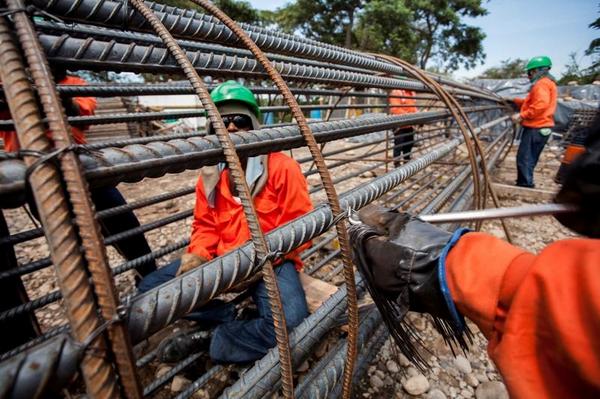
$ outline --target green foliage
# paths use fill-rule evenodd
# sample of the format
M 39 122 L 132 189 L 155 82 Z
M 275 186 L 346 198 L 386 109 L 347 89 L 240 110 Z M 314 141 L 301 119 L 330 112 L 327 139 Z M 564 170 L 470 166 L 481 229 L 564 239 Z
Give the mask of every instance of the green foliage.
M 483 0 L 301 0 L 297 0 L 277 10 L 273 15 L 272 21 L 287 32 L 298 33 L 317 40 L 365 51 L 380 52 L 397 56 L 418 64 L 422 68 L 426 68 L 430 62 L 434 62 L 444 71 L 454 71 L 462 65 L 471 69 L 485 58 L 482 42 L 486 35 L 478 28 L 463 23 L 464 17 L 474 17 L 486 15 L 487 11 L 482 5 Z
M 274 14 L 274 22 L 283 30 L 289 33 L 299 33 L 306 37 L 351 48 L 355 42 L 354 29 L 356 16 L 369 0 L 297 0 L 277 10 Z
M 591 68 L 596 69 L 600 69 L 600 38 L 596 38 L 589 44 L 588 48 L 585 53 L 587 55 L 592 57 L 593 61 Z M 600 29 L 600 17 L 593 22 L 589 24 L 589 27 L 595 29 Z
M 518 58 L 514 59 L 510 59 L 502 60 L 500 66 L 491 67 L 485 70 L 479 77 L 485 79 L 512 79 L 522 77 L 526 75 L 524 71 L 527 60 Z
M 566 70 L 558 81 L 557 83 L 560 85 L 566 85 L 572 82 L 577 82 L 578 85 L 590 84 L 593 82 L 598 74 L 598 68 L 593 66 L 589 68 L 583 69 L 581 68 L 577 59 L 577 55 L 576 51 L 569 54 L 569 62 L 565 66 Z

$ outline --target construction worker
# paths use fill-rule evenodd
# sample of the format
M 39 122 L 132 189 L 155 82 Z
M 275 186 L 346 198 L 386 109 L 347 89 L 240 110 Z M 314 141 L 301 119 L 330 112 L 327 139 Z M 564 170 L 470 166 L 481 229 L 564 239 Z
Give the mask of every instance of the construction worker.
M 113 216 L 106 217 L 99 220 L 104 235 L 108 236 L 120 233 L 141 226 L 133 211 L 126 211 Z M 142 232 L 115 242 L 114 246 L 121 255 L 127 260 L 132 260 L 151 253 L 151 250 Z M 92 200 L 97 211 L 104 210 L 128 204 L 116 187 L 99 187 L 90 190 Z M 62 96 L 62 104 L 68 116 L 90 116 L 95 114 L 97 102 L 94 97 L 72 97 Z M 78 76 L 67 75 L 67 71 L 61 68 L 53 68 L 53 77 L 58 84 L 67 85 L 87 85 L 86 81 Z M 16 131 L 0 131 L 0 136 L 3 140 L 5 152 L 17 152 L 20 148 Z M 81 127 L 71 126 L 71 133 L 73 140 L 76 144 L 86 144 L 85 133 L 88 127 Z M 152 259 L 143 263 L 136 269 L 142 277 L 157 269 L 155 263 Z M 39 219 L 36 204 L 29 191 L 27 201 L 34 216 Z M 0 106 L 0 119 L 10 119 L 11 115 L 7 106 Z M 47 131 L 48 138 L 52 139 L 52 133 Z
M 431 314 L 443 336 L 465 346 L 464 335 L 466 331 L 463 315 L 472 320 L 488 340 L 488 353 L 500 371 L 511 397 L 520 398 L 590 398 L 600 396 L 600 239 L 600 147 L 600 118 L 588 140 L 585 152 L 571 165 L 562 188 L 556 198 L 557 202 L 575 205 L 579 211 L 556 216 L 561 223 L 579 233 L 592 237 L 563 240 L 550 244 L 537 255 L 511 245 L 489 234 L 459 229 L 451 234 L 409 215 L 373 208 L 360 212 L 363 223 L 351 227 L 350 234 L 358 267 L 368 283 L 369 289 L 387 324 L 403 351 L 414 360 L 420 360 L 410 336 L 416 332 L 402 320 L 408 310 Z
M 394 165 L 397 167 L 401 165 L 402 161 L 407 162 L 410 160 L 413 146 L 414 146 L 414 128 L 411 126 L 399 127 L 393 131 L 394 140 L 393 155 Z M 415 92 L 411 90 L 399 89 L 391 90 L 389 98 L 390 113 L 394 115 L 400 115 L 413 113 L 417 112 L 415 96 Z
M 534 188 L 533 172 L 542 151 L 552 132 L 554 125 L 554 115 L 557 104 L 557 88 L 555 79 L 549 72 L 553 63 L 548 56 L 539 56 L 531 59 L 526 66 L 527 75 L 532 85 L 528 94 L 525 99 L 518 98 L 512 99 L 521 112 L 512 116 L 513 122 L 521 124 L 521 139 L 517 154 L 517 186 Z
M 249 241 L 250 234 L 244 213 L 226 165 L 221 164 L 202 168 L 196 187 L 196 199 L 190 244 L 186 253 L 178 260 L 160 269 L 143 280 L 138 288 L 140 292 L 144 292 L 196 267 Z M 176 362 L 194 352 L 208 349 L 212 359 L 217 362 L 244 363 L 260 359 L 276 343 L 272 316 L 264 282 L 260 281 L 249 288 L 259 313 L 245 320 L 237 320 L 234 304 L 218 302 L 194 312 L 187 317 L 200 323 L 200 330 L 205 329 L 207 324 L 219 324 L 214 330 L 210 339 L 203 331 L 194 331 L 171 337 L 162 342 L 158 349 L 157 358 L 164 362 Z M 252 195 L 261 228 L 265 233 L 312 210 L 306 181 L 297 162 L 281 152 L 241 159 Z M 252 92 L 235 81 L 228 81 L 214 88 L 210 96 L 218 108 L 228 132 L 233 133 L 259 129 L 260 110 Z M 282 293 L 281 299 L 288 329 L 294 328 L 309 314 L 304 291 L 300 281 L 298 272 L 303 266 L 298 254 L 310 244 L 306 244 L 285 255 L 275 268 L 278 286 Z M 209 125 L 208 130 L 210 135 L 213 128 Z

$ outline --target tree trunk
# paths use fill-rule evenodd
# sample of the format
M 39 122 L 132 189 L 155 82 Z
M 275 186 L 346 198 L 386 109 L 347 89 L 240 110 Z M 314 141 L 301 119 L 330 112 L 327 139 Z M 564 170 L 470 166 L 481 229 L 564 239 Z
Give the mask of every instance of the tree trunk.
M 349 10 L 348 14 L 349 22 L 346 27 L 344 47 L 350 49 L 352 46 L 352 32 L 353 24 L 354 10 L 352 9 L 353 10 Z

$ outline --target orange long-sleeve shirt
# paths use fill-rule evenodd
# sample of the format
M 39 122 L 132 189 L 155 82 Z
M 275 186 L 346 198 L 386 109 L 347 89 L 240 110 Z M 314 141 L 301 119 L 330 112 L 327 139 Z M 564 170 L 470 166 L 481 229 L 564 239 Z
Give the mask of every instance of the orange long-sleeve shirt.
M 551 79 L 547 77 L 542 77 L 533 85 L 525 99 L 515 98 L 514 102 L 520 109 L 520 115 L 522 120 L 521 125 L 526 127 L 539 128 L 553 127 L 555 125 L 554 120 L 554 115 L 557 105 L 557 88 L 555 82 Z
M 548 246 L 538 255 L 531 254 L 485 233 L 468 233 L 462 237 L 448 255 L 446 266 L 446 274 L 450 291 L 459 311 L 476 323 L 488 340 L 488 352 L 502 374 L 511 397 L 520 398 L 583 398 L 600 397 L 600 240 L 586 239 L 574 239 L 559 241 Z
M 398 115 L 417 112 L 415 96 L 415 92 L 411 90 L 395 89 L 391 91 L 389 99 L 390 111 L 391 114 Z M 398 96 L 409 97 L 411 98 L 406 98 L 390 97 L 392 96 Z
M 80 116 L 89 116 L 94 115 L 97 104 L 95 97 L 73 97 L 72 99 L 78 106 Z M 20 148 L 17 136 L 16 131 L 0 131 L 0 136 L 3 140 L 4 144 L 4 150 L 8 152 L 17 152 Z M 72 136 L 75 143 L 80 144 L 86 144 L 85 133 L 86 129 L 78 127 L 72 127 Z M 59 82 L 59 84 L 72 85 L 85 85 L 88 83 L 85 80 L 75 76 L 67 76 Z M 0 112 L 0 119 L 11 119 L 10 112 L 8 110 Z M 51 132 L 47 131 L 48 138 L 51 138 Z
M 242 206 L 233 196 L 230 190 L 229 179 L 229 170 L 225 169 L 221 173 L 216 189 L 214 207 L 209 207 L 204 188 L 202 177 L 198 180 L 196 187 L 196 201 L 192 231 L 188 252 L 209 259 L 223 254 L 243 244 L 250 238 L 250 234 Z M 266 233 L 308 212 L 313 209 L 307 188 L 307 183 L 297 162 L 283 153 L 270 153 L 268 157 L 267 165 L 268 171 L 268 177 L 265 187 L 254 197 L 254 203 L 262 231 Z M 306 243 L 285 256 L 286 259 L 293 260 L 297 270 L 301 270 L 302 266 L 299 253 L 308 247 L 311 243 Z

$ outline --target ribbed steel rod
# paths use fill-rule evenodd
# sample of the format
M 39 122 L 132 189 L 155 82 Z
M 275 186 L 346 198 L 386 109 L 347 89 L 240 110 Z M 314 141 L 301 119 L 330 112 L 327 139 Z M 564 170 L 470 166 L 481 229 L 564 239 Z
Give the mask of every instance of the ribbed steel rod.
M 222 150 L 215 136 L 206 136 L 165 142 L 158 141 L 147 145 L 138 145 L 122 148 L 106 148 L 91 156 L 84 153 L 80 156 L 86 176 L 92 185 L 114 185 L 120 182 L 135 182 L 147 177 L 160 177 L 167 173 L 176 173 L 188 169 L 193 169 L 222 162 Z M 389 116 L 375 116 L 357 120 L 313 123 L 311 127 L 318 143 L 419 123 L 425 123 L 447 117 L 447 111 L 436 111 L 426 113 Z M 231 135 L 237 151 L 244 156 L 253 156 L 270 152 L 299 147 L 304 144 L 296 125 L 276 128 L 265 128 L 260 130 Z M 0 206 L 4 208 L 19 206 L 24 203 L 24 183 L 25 167 L 20 161 L 9 159 L 0 162 Z M 487 106 L 470 108 L 469 112 L 480 112 L 496 108 Z
M 327 398 L 334 388 L 341 377 L 344 359 L 343 354 L 348 343 L 344 342 L 339 351 L 322 367 L 323 371 L 319 374 L 315 375 L 309 373 L 306 378 L 311 382 L 304 386 L 302 391 L 297 393 L 299 399 L 316 399 Z M 368 344 L 368 340 L 382 323 L 381 315 L 377 309 L 373 309 L 361 322 L 358 338 L 358 344 L 361 349 Z
M 69 0 L 32 0 L 33 4 L 51 13 L 71 21 L 83 21 L 111 27 L 121 28 L 127 25 L 127 29 L 142 31 L 151 31 L 149 24 L 141 15 L 131 8 L 127 9 L 124 2 L 101 0 L 84 0 L 74 3 Z M 299 42 L 293 38 L 283 38 L 274 34 L 254 31 L 246 31 L 251 39 L 259 45 L 263 50 L 299 56 L 309 58 L 398 74 L 402 73 L 402 69 L 356 52 L 342 51 L 326 46 Z M 164 13 L 156 10 L 155 14 L 174 36 L 184 38 L 216 42 L 241 46 L 240 40 L 225 25 L 214 20 L 210 21 L 200 18 L 191 18 L 171 13 Z M 182 9 L 181 14 L 186 12 Z
M 181 73 L 174 58 L 163 48 L 132 43 L 127 44 L 90 38 L 84 39 L 46 34 L 40 34 L 39 38 L 51 62 L 56 65 L 63 65 L 69 68 L 139 72 Z M 338 70 L 332 67 L 327 68 L 273 61 L 272 65 L 289 81 L 308 81 L 312 83 L 323 83 L 336 86 L 349 85 L 360 87 L 398 88 L 422 91 L 426 90 L 423 85 L 410 81 L 361 73 Z M 268 77 L 262 66 L 252 58 L 238 57 L 197 51 L 184 51 L 196 70 L 203 73 L 215 76 L 229 76 L 236 75 L 263 79 Z M 475 94 L 457 89 L 457 94 Z
M 193 94 L 193 89 L 189 83 L 185 81 L 177 81 L 179 82 L 157 83 L 91 83 L 87 85 L 58 85 L 57 89 L 60 94 L 70 96 L 86 96 L 103 97 L 126 96 L 157 95 L 164 95 L 168 94 L 177 95 Z M 298 95 L 329 97 L 337 97 L 342 96 L 346 97 L 389 98 L 408 98 L 420 100 L 435 100 L 438 98 L 429 94 L 420 93 L 410 97 L 387 93 L 380 90 L 376 92 L 372 91 L 350 91 L 312 88 L 290 87 L 293 94 Z M 270 94 L 276 95 L 280 93 L 276 88 L 259 86 L 250 86 L 248 87 L 255 95 Z M 209 84 L 206 86 L 210 89 L 216 88 L 217 84 Z

